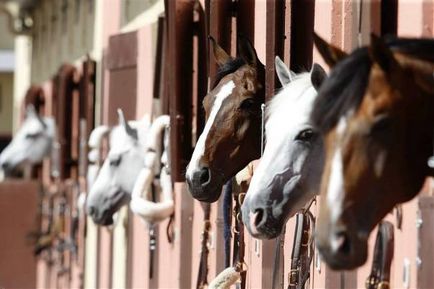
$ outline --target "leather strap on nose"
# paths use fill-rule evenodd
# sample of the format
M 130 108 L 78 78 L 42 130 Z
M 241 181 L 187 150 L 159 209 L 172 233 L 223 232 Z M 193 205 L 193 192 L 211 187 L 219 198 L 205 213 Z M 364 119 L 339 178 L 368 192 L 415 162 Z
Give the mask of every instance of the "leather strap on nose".
M 294 240 L 291 257 L 291 267 L 288 278 L 289 282 L 288 289 L 297 289 L 304 288 L 305 283 L 309 279 L 310 275 L 310 265 L 313 258 L 314 248 L 310 232 L 311 232 L 311 227 L 313 224 L 313 217 L 309 211 L 302 213 L 298 213 L 296 216 L 296 224 Z

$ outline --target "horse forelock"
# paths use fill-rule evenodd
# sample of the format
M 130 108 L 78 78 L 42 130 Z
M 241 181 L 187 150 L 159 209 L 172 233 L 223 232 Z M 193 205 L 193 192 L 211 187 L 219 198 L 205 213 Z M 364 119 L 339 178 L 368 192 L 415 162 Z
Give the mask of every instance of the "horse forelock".
M 369 56 L 367 47 L 358 49 L 335 66 L 331 72 L 327 80 L 323 83 L 318 92 L 318 96 L 315 102 L 311 115 L 312 121 L 316 128 L 322 132 L 326 132 L 337 124 L 338 121 L 348 110 L 355 109 L 359 106 L 364 95 L 372 63 Z
M 235 58 L 230 61 L 219 67 L 213 82 L 211 89 L 213 89 L 218 86 L 221 80 L 226 76 L 233 73 L 243 66 L 247 64 L 246 63 L 242 58 Z

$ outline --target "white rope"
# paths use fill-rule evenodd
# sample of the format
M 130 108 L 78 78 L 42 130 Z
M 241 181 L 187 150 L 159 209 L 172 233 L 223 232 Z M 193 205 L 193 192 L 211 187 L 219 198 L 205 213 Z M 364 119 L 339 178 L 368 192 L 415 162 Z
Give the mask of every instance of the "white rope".
M 133 189 L 130 205 L 131 210 L 146 222 L 151 223 L 159 222 L 169 217 L 173 214 L 174 208 L 172 182 L 168 165 L 168 157 L 167 157 L 169 142 L 168 134 L 166 132 L 164 136 L 163 150 L 161 147 L 161 137 L 166 128 L 170 126 L 170 117 L 167 115 L 162 115 L 154 120 L 150 129 L 146 146 L 145 165 L 139 174 Z M 160 175 L 158 191 L 159 189 L 161 197 L 160 202 L 154 202 L 148 199 L 150 194 L 151 186 L 155 178 L 158 174 Z M 161 172 L 159 167 L 162 167 Z
M 208 287 L 208 289 L 228 289 L 234 284 L 241 278 L 240 272 L 239 272 L 233 267 L 229 267 L 224 270 L 218 275 L 217 275 L 215 279 L 211 281 Z

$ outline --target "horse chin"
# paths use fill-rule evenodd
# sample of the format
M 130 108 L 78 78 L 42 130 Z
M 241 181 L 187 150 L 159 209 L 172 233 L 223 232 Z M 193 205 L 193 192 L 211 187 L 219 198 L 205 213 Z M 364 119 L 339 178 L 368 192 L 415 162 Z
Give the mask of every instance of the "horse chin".
M 349 258 L 342 259 L 331 256 L 329 257 L 320 252 L 322 257 L 331 269 L 336 270 L 352 270 L 357 268 L 361 266 L 366 262 L 367 258 L 367 249 L 361 249 L 356 253 L 355 253 Z
M 198 201 L 210 203 L 216 202 L 219 198 L 221 194 L 221 192 L 222 186 L 207 186 L 205 187 L 195 188 L 189 187 L 189 190 L 194 199 L 198 200 Z
M 357 268 L 361 266 L 366 262 L 367 258 L 367 239 L 363 238 L 361 239 L 353 240 L 350 253 L 344 256 L 340 256 L 332 253 L 329 247 L 325 247 L 321 246 L 318 242 L 316 244 L 322 258 L 332 270 L 352 270 Z
M 267 230 L 259 230 L 253 233 L 249 227 L 247 227 L 249 232 L 251 236 L 257 239 L 268 240 L 274 239 L 278 237 L 281 233 L 282 232 L 282 228 L 271 228 Z
M 287 222 L 283 222 L 277 221 L 275 220 L 271 222 L 266 222 L 268 223 L 264 226 L 259 227 L 252 229 L 250 222 L 250 216 L 245 217 L 246 213 L 245 209 L 241 209 L 244 214 L 242 214 L 242 220 L 250 235 L 255 238 L 258 239 L 268 240 L 277 238 L 281 234 L 286 223 Z

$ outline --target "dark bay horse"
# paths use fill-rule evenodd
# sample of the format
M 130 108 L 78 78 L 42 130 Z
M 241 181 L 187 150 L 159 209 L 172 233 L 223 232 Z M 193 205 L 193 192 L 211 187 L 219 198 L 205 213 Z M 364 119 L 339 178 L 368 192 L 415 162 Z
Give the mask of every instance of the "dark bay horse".
M 193 197 L 198 200 L 208 202 L 214 202 L 219 198 L 223 184 L 252 161 L 260 157 L 261 129 L 261 106 L 265 98 L 265 68 L 258 58 L 255 50 L 247 38 L 240 37 L 238 41 L 239 49 L 239 56 L 235 58 L 230 57 L 211 37 L 211 42 L 215 58 L 220 67 L 211 90 L 204 99 L 203 104 L 206 115 L 206 125 L 198 140 L 191 159 L 187 169 L 186 178 L 189 189 Z
M 409 200 L 416 196 L 423 184 L 425 179 L 431 172 L 427 165 L 427 159 L 433 154 L 434 104 L 434 40 L 393 38 L 381 39 L 373 36 L 370 46 L 357 49 L 349 55 L 330 45 L 318 37 L 315 37 L 315 44 L 327 63 L 333 67 L 329 77 L 321 86 L 311 117 L 314 124 L 324 137 L 326 155 L 320 191 L 322 199 L 316 234 L 317 246 L 326 262 L 334 269 L 352 269 L 363 264 L 367 257 L 367 241 L 369 234 L 378 222 L 396 205 Z

